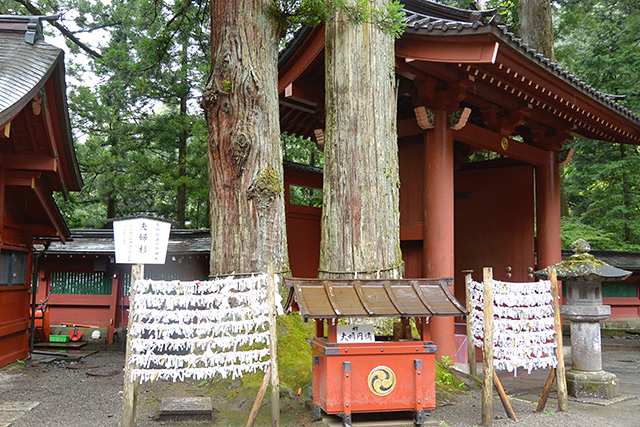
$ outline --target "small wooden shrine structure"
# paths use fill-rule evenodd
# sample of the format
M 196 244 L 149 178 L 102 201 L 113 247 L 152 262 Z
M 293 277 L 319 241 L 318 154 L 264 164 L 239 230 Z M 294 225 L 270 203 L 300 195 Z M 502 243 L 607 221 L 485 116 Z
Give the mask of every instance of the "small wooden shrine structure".
M 351 413 L 371 412 L 414 411 L 416 425 L 422 425 L 428 412 L 435 408 L 435 359 L 436 347 L 429 338 L 428 319 L 437 316 L 457 316 L 467 313 L 448 289 L 453 279 L 385 280 L 350 280 L 284 279 L 291 290 L 287 307 L 300 312 L 301 317 L 316 319 L 316 336 L 312 342 L 313 362 L 313 412 L 318 417 L 321 409 L 328 414 L 337 414 L 343 417 L 343 425 L 351 426 Z M 368 318 L 372 317 L 401 317 L 403 321 L 401 334 L 395 337 L 375 337 L 372 325 L 365 331 L 365 325 L 338 325 L 338 318 Z M 415 316 L 420 337 L 414 340 L 408 320 Z
M 400 171 L 400 230 L 402 251 L 406 266 L 405 277 L 455 277 L 453 291 L 459 300 L 464 300 L 463 270 L 481 271 L 483 266 L 493 265 L 496 280 L 534 281 L 533 272 L 561 261 L 559 167 L 569 156 L 561 147 L 575 136 L 624 144 L 640 144 L 640 118 L 617 102 L 615 97 L 600 93 L 522 42 L 500 24 L 501 17 L 493 11 L 465 11 L 426 0 L 404 0 L 407 28 L 404 35 L 396 41 L 396 77 L 399 83 L 397 121 Z M 281 130 L 315 139 L 322 134 L 324 124 L 324 27 L 300 30 L 281 55 L 279 81 Z M 433 318 L 431 334 L 440 354 L 455 358 L 454 317 Z M 289 231 L 293 244 L 308 250 L 307 259 L 317 258 L 320 249 L 304 246 L 304 241 L 318 241 L 310 214 L 299 218 L 308 225 L 297 238 Z M 478 153 L 492 152 L 493 160 L 476 161 Z
M 67 241 L 69 231 L 52 196 L 54 190 L 64 193 L 80 190 L 82 183 L 74 149 L 67 108 L 63 51 L 43 41 L 42 20 L 56 18 L 37 16 L 0 16 L 0 123 L 0 367 L 28 355 L 29 316 L 31 273 L 38 257 L 34 255 L 34 244 L 45 244 L 52 239 Z
M 109 343 L 114 342 L 114 331 L 127 326 L 129 303 L 129 293 L 131 278 L 131 265 L 115 263 L 114 237 L 111 228 L 103 230 L 71 230 L 71 238 L 64 244 L 60 242 L 53 242 L 41 257 L 38 268 L 38 289 L 36 300 L 39 303 L 46 301 L 46 319 L 43 326 L 43 333 L 47 338 L 51 325 L 70 324 L 98 328 L 106 328 L 105 332 Z M 148 264 L 145 269 L 145 278 L 156 280 L 204 280 L 208 278 L 209 255 L 211 243 L 209 230 L 171 230 L 166 262 L 159 265 Z

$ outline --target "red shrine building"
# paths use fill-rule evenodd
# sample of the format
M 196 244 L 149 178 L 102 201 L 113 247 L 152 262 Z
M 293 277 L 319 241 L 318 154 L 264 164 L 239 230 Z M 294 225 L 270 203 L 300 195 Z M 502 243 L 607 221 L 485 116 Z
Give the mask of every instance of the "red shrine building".
M 406 28 L 404 35 L 396 41 L 396 77 L 399 82 L 397 116 L 400 175 L 400 231 L 406 278 L 455 278 L 452 289 L 459 301 L 465 301 L 463 270 L 475 270 L 474 279 L 481 279 L 482 266 L 493 267 L 495 279 L 514 281 L 535 281 L 533 272 L 561 261 L 559 165 L 568 159 L 562 144 L 576 137 L 626 144 L 640 145 L 640 117 L 623 107 L 611 96 L 599 92 L 523 43 L 500 24 L 500 17 L 493 12 L 464 11 L 425 0 L 405 0 Z M 300 30 L 280 58 L 279 88 L 281 131 L 314 139 L 323 132 L 324 124 L 324 27 Z M 287 221 L 292 270 L 296 277 L 316 277 L 319 253 L 320 208 L 287 204 Z M 438 355 L 455 356 L 454 317 L 431 318 L 431 336 L 438 348 Z M 285 183 L 321 189 L 321 175 L 285 168 Z
M 38 256 L 34 246 L 42 246 L 52 239 L 66 241 L 69 236 L 69 231 L 52 196 L 53 192 L 80 191 L 82 182 L 75 154 L 67 109 L 65 71 L 62 50 L 43 42 L 41 17 L 14 17 L 0 16 L 0 367 L 28 356 L 29 316 L 32 275 Z

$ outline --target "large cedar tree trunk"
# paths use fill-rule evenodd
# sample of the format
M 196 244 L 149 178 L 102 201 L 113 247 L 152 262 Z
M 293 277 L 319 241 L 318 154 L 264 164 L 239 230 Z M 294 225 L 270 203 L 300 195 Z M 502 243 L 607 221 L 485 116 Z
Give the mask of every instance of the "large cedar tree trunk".
M 326 24 L 325 65 L 326 109 L 324 188 L 320 266 L 320 276 L 329 278 L 352 277 L 358 272 L 358 278 L 377 278 L 379 269 L 381 279 L 401 276 L 401 255 L 399 235 L 399 183 L 396 120 L 396 101 L 394 39 L 372 24 L 355 25 L 338 16 Z M 381 9 L 385 2 L 376 0 L 373 6 Z
M 549 0 L 521 0 L 519 4 L 520 28 L 520 35 L 524 43 L 535 49 L 551 60 L 555 62 L 552 16 L 552 8 Z M 561 216 L 566 218 L 569 214 L 568 203 L 564 180 L 563 166 L 560 166 L 560 190 Z
M 267 262 L 272 261 L 276 271 L 289 270 L 285 223 L 282 160 L 277 92 L 277 39 L 274 25 L 268 14 L 269 0 L 246 0 L 238 1 L 216 0 L 211 3 L 211 30 L 212 68 L 203 96 L 203 103 L 208 127 L 208 153 L 210 192 L 211 253 L 210 270 L 212 275 L 265 271 Z
M 520 0 L 519 5 L 520 29 L 521 37 L 524 43 L 535 49 L 549 59 L 554 60 L 553 39 L 552 12 L 550 0 Z

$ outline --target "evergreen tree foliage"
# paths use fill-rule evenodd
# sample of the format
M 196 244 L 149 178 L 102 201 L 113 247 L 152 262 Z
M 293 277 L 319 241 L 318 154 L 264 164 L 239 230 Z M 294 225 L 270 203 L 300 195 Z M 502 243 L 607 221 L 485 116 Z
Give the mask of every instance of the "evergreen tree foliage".
M 61 18 L 55 27 L 66 35 L 70 33 L 78 42 L 68 38 L 67 44 L 71 53 L 66 60 L 69 106 L 76 143 L 77 155 L 85 185 L 81 192 L 59 202 L 66 220 L 71 228 L 101 228 L 109 218 L 147 214 L 178 221 L 181 227 L 208 227 L 207 209 L 208 201 L 205 146 L 206 132 L 200 110 L 195 105 L 208 65 L 208 2 L 191 0 L 165 1 L 135 0 L 123 2 L 56 0 L 36 5 L 24 0 L 5 0 L 0 5 L 0 13 L 59 13 Z
M 636 113 L 640 113 L 640 46 L 638 36 L 640 29 L 640 4 L 631 0 L 608 1 L 594 0 L 564 0 L 556 3 L 556 58 L 562 66 L 602 92 L 615 95 L 626 95 L 619 102 Z M 640 187 L 640 152 L 637 146 L 624 145 L 605 142 L 578 139 L 568 145 L 576 150 L 572 160 L 565 168 L 565 178 L 570 217 L 563 225 L 563 234 L 569 234 L 576 230 L 581 230 L 593 240 L 592 247 L 596 249 L 640 250 Z

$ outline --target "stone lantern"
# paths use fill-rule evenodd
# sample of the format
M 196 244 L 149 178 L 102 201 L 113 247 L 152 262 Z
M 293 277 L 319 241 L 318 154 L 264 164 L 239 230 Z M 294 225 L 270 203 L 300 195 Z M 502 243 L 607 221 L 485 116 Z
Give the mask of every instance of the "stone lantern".
M 571 321 L 571 339 L 572 369 L 566 372 L 567 385 L 569 394 L 575 397 L 586 397 L 611 399 L 619 394 L 618 378 L 613 374 L 602 370 L 600 321 L 609 318 L 612 307 L 602 304 L 602 282 L 623 280 L 630 276 L 631 272 L 619 269 L 594 258 L 590 253 L 590 245 L 580 238 L 572 246 L 574 253 L 569 259 L 535 273 L 538 277 L 547 278 L 550 269 L 555 268 L 557 272 L 557 277 L 562 283 L 567 304 L 560 307 L 560 312 L 565 320 Z

